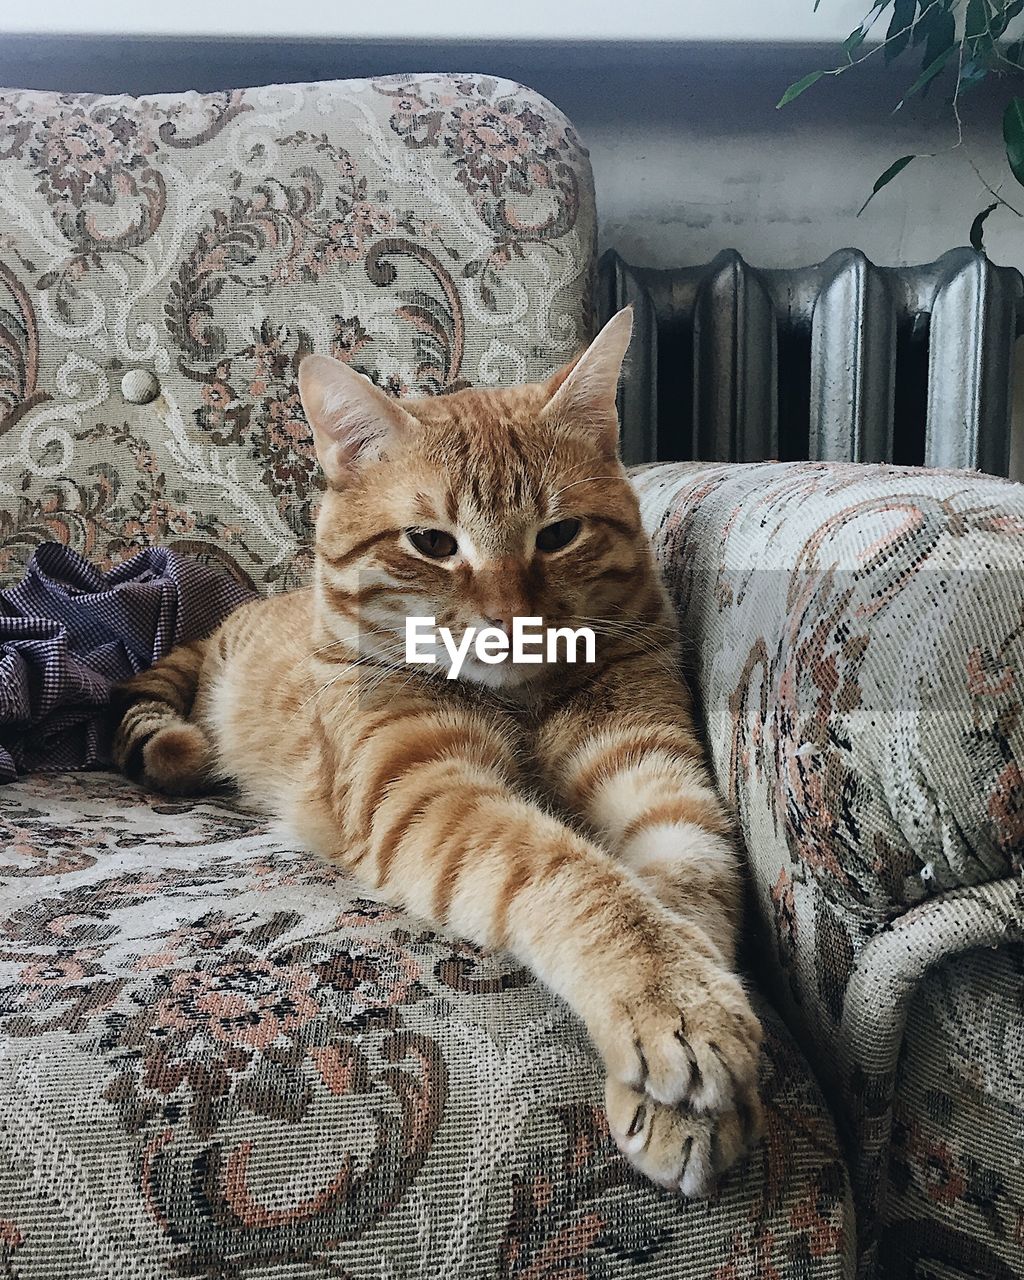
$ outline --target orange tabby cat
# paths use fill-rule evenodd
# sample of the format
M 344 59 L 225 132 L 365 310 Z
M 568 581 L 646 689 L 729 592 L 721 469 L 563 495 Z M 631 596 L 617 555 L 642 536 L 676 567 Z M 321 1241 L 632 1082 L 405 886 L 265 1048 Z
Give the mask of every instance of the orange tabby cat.
M 299 367 L 300 392 L 329 485 L 318 516 L 313 587 L 242 606 L 210 638 L 180 648 L 123 687 L 115 756 L 123 770 L 166 792 L 188 792 L 225 778 L 284 821 L 305 845 L 344 866 L 383 897 L 487 947 L 509 949 L 579 1013 L 605 1063 L 608 1120 L 619 1147 L 634 1165 L 658 1183 L 698 1196 L 759 1135 L 761 1118 L 756 1081 L 761 1029 L 733 968 L 741 891 L 728 818 L 711 783 L 677 667 L 677 630 L 617 447 L 616 387 L 633 320 L 627 310 L 612 319 L 580 359 L 544 384 L 395 402 L 345 365 L 314 354 Z M 430 615 L 453 632 L 529 615 L 549 625 L 592 626 L 598 639 L 595 664 L 487 665 L 471 655 L 456 680 L 445 679 L 444 653 L 434 667 L 405 663 L 405 618 Z

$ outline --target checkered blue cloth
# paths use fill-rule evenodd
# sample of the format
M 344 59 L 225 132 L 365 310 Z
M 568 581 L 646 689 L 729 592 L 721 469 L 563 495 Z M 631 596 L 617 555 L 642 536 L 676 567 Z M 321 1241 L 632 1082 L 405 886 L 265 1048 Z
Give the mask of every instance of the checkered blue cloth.
M 223 571 L 166 548 L 148 548 L 109 572 L 102 572 L 74 551 L 57 543 L 44 543 L 34 552 L 21 583 L 0 592 L 0 783 L 35 770 L 57 771 L 109 767 L 111 726 L 106 723 L 105 709 L 113 683 L 150 666 L 176 645 L 209 634 L 228 613 L 258 594 Z

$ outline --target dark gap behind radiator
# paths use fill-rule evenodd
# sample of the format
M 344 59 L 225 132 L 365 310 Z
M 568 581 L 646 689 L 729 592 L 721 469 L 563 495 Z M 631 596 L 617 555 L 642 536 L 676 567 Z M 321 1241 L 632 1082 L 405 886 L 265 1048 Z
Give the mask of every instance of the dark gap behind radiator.
M 667 318 L 663 327 L 659 321 L 657 374 L 657 458 L 667 460 L 684 460 L 692 456 L 694 379 L 693 354 L 694 327 L 692 314 L 679 313 Z
M 897 339 L 894 419 L 899 428 L 894 434 L 892 461 L 897 465 L 924 466 L 925 452 L 929 366 L 928 318 L 921 315 L 897 326 Z
M 805 460 L 808 455 L 808 423 L 810 410 L 811 338 L 809 329 L 785 326 L 780 323 L 777 328 L 778 372 L 778 461 Z

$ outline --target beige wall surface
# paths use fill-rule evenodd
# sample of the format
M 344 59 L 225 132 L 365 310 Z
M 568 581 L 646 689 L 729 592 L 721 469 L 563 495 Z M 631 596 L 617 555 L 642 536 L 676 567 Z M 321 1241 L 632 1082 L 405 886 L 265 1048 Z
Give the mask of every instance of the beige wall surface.
M 968 240 L 971 220 L 991 199 L 985 181 L 1024 212 L 1024 192 L 1010 176 L 1002 154 L 1000 114 L 1007 85 L 984 85 L 962 100 L 963 140 L 960 146 L 949 106 L 950 86 L 937 80 L 928 95 L 891 114 L 915 72 L 913 65 L 886 69 L 879 55 L 849 73 L 822 81 L 780 112 L 774 106 L 788 84 L 810 70 L 834 65 L 835 46 L 763 41 L 367 39 L 244 38 L 31 37 L 0 33 L 0 83 L 30 87 L 140 93 L 428 70 L 484 71 L 529 83 L 563 107 L 590 148 L 596 181 L 602 249 L 613 247 L 637 265 L 662 266 L 704 263 L 725 247 L 737 248 L 752 264 L 773 267 L 813 264 L 843 246 L 857 247 L 882 266 L 925 262 Z M 764 6 L 762 33 L 777 34 L 796 16 L 808 32 L 841 13 L 840 32 L 868 3 L 822 0 L 818 15 L 810 14 L 812 0 L 775 0 Z M 1001 208 L 987 221 L 986 246 L 994 262 L 1024 269 L 1024 220 Z M 895 157 L 912 152 L 923 153 L 857 217 L 874 180 Z M 701 1 L 699 9 L 723 14 L 758 8 L 745 0 Z M 650 24 L 676 7 L 666 3 L 632 7 Z M 298 28 L 315 7 L 311 2 L 290 5 L 286 19 Z M 56 20 L 57 0 L 45 0 L 40 7 L 19 6 L 19 18 L 44 11 Z M 1024 477 L 1024 429 L 1015 442 L 1015 474 Z M 506 8 L 527 29 L 533 1 Z M 418 5 L 419 12 L 456 12 L 458 5 Z M 492 6 L 478 6 L 478 23 L 494 20 Z M 1016 385 L 1024 424 L 1024 367 Z

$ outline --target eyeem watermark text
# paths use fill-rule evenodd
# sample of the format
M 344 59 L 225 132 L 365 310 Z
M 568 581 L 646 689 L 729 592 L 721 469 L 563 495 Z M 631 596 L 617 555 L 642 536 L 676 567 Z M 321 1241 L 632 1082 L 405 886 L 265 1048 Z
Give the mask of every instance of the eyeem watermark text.
M 434 664 L 437 660 L 438 639 L 451 659 L 446 678 L 456 680 L 472 647 L 477 660 L 487 664 L 497 664 L 510 660 L 515 664 L 556 663 L 559 659 L 559 645 L 564 642 L 564 662 L 577 663 L 579 646 L 583 646 L 583 662 L 596 662 L 596 638 L 592 628 L 544 628 L 540 617 L 515 617 L 512 622 L 511 636 L 499 627 L 467 628 L 457 643 L 449 627 L 436 627 L 435 617 L 406 617 L 406 662 L 418 664 Z

